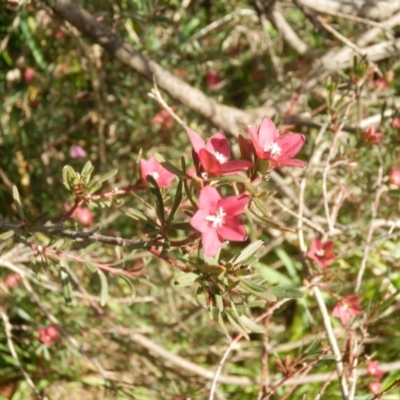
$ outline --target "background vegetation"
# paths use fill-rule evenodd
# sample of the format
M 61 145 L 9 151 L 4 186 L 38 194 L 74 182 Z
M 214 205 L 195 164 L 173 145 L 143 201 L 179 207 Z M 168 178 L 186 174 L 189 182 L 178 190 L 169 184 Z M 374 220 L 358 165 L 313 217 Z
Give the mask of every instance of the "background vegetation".
M 123 60 L 120 53 L 97 38 L 92 26 L 74 23 L 74 1 L 69 15 L 66 0 L 21 2 L 5 1 L 0 16 L 0 228 L 2 241 L 0 245 L 0 392 L 3 398 L 96 399 L 264 399 L 371 398 L 398 399 L 399 367 L 399 227 L 400 147 L 398 111 L 400 84 L 398 73 L 400 6 L 391 1 L 359 2 L 336 9 L 334 0 L 322 10 L 310 1 L 192 1 L 165 0 L 79 1 L 95 20 L 152 63 L 151 73 Z M 283 168 L 273 172 L 264 187 L 268 195 L 264 202 L 274 220 L 293 230 L 282 230 L 249 222 L 250 239 L 265 242 L 251 266 L 252 273 L 269 284 L 303 290 L 303 299 L 268 301 L 251 310 L 251 317 L 263 328 L 243 339 L 235 325 L 226 321 L 226 332 L 196 298 L 197 284 L 176 284 L 179 270 L 162 254 L 84 239 L 84 232 L 131 240 L 144 239 L 149 233 L 148 226 L 131 210 L 141 210 L 151 218 L 156 214 L 142 204 L 152 199 L 147 192 L 130 190 L 140 178 L 138 159 L 158 153 L 178 167 L 181 155 L 191 160 L 191 146 L 185 131 L 185 123 L 206 138 L 223 129 L 238 155 L 237 137 L 249 123 L 256 128 L 264 116 L 272 117 L 282 132 L 300 132 L 306 136 L 306 144 L 298 157 L 308 162 L 307 169 Z M 76 188 L 65 188 L 65 164 L 80 172 L 89 160 L 94 166 L 94 181 L 105 180 L 90 204 L 79 204 L 76 214 L 67 213 L 76 204 Z M 324 269 L 305 257 L 314 238 L 334 242 L 335 261 Z M 344 324 L 331 314 L 336 305 L 351 295 L 357 296 L 350 323 Z M 49 225 L 66 228 L 64 234 L 49 230 Z M 171 250 L 171 258 L 181 260 L 181 250 Z M 379 361 L 379 372 L 371 371 L 371 361 Z M 207 97 L 196 97 L 183 82 Z

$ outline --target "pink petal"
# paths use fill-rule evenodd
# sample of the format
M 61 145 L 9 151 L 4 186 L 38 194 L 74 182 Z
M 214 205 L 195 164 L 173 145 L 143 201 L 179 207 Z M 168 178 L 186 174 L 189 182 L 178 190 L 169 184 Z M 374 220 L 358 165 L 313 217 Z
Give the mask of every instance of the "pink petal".
M 300 151 L 304 144 L 305 140 L 305 136 L 301 134 L 287 134 L 277 138 L 275 142 L 281 149 L 281 156 L 277 159 L 289 159 L 296 155 Z
M 204 148 L 200 150 L 198 154 L 199 154 L 200 163 L 205 171 L 210 174 L 217 174 L 220 170 L 221 165 L 217 159 L 214 155 Z
M 208 230 L 202 234 L 202 242 L 204 250 L 204 252 L 207 257 L 211 257 L 215 255 L 222 246 L 223 242 L 217 233 L 218 232 L 214 229 L 210 229 Z
M 254 168 L 254 166 L 251 162 L 243 160 L 232 160 L 234 161 L 229 161 L 225 163 L 220 166 L 220 174 L 228 174 L 240 172 L 244 171 L 251 168 Z
M 210 225 L 212 225 L 206 219 L 206 217 L 210 215 L 209 211 L 205 209 L 201 210 L 198 210 L 191 219 L 190 222 L 191 226 L 200 232 L 203 233 L 210 229 Z
M 219 200 L 220 202 L 221 197 L 218 191 L 213 187 L 207 186 L 202 189 L 199 198 L 199 208 L 201 209 L 205 209 L 209 211 L 209 214 L 213 213 L 217 210 L 218 204 Z
M 222 155 L 226 158 L 229 158 L 230 151 L 228 142 L 224 135 L 220 133 L 217 133 L 210 138 L 206 145 L 206 149 L 215 155 L 215 153 L 218 153 Z
M 199 153 L 200 149 L 205 148 L 205 143 L 201 136 L 194 131 L 190 129 L 187 129 L 187 133 L 192 144 L 193 148 L 196 153 Z
M 245 195 L 238 195 L 236 196 L 229 196 L 223 199 L 221 199 L 218 205 L 222 207 L 226 213 L 227 215 L 232 217 L 237 216 L 243 213 L 248 204 L 250 199 L 249 196 Z
M 255 152 L 258 157 L 262 159 L 263 158 L 265 158 L 263 147 L 260 143 L 259 140 L 256 130 L 250 126 L 248 126 L 247 129 L 254 147 Z
M 279 132 L 276 128 L 275 124 L 269 118 L 265 117 L 258 128 L 257 133 L 258 131 L 258 141 L 260 145 L 263 149 L 266 148 L 279 138 Z
M 247 238 L 247 233 L 245 228 L 242 222 L 236 217 L 226 216 L 224 219 L 224 223 L 221 227 L 217 228 L 218 234 L 223 238 L 227 240 L 238 241 L 245 241 Z

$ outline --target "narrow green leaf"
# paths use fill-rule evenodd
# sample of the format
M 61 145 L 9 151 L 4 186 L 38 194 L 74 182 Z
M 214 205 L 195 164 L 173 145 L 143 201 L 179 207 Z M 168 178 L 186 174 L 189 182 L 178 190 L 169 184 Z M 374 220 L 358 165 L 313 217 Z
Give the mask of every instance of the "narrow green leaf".
M 89 190 L 89 194 L 93 194 L 102 188 L 102 183 L 100 182 L 92 182 L 88 184 L 87 189 Z
M 244 328 L 256 333 L 264 333 L 265 331 L 263 327 L 257 324 L 245 315 L 241 315 L 240 317 L 239 315 L 238 321 Z
M 229 334 L 225 324 L 223 320 L 222 314 L 220 313 L 218 313 L 218 318 L 217 316 L 218 323 L 221 329 L 228 339 L 231 340 L 231 338 Z
M 23 219 L 24 221 L 25 217 L 24 212 L 22 206 L 17 186 L 13 185 L 13 198 L 15 206 L 16 206 L 17 212 L 22 221 Z
M 165 220 L 165 217 L 164 204 L 161 192 L 159 187 L 155 179 L 150 175 L 148 175 L 146 180 L 150 183 L 152 187 L 150 189 L 152 193 L 155 198 L 156 204 L 156 212 L 161 224 L 163 224 Z
M 96 176 L 96 181 L 101 183 L 109 179 L 115 175 L 118 171 L 118 169 L 114 169 L 110 171 L 97 177 Z
M 215 178 L 210 178 L 210 180 L 220 183 L 229 183 L 233 182 L 248 183 L 250 182 L 250 180 L 247 176 L 235 174 L 236 175 L 229 175 L 221 177 Z
M 232 261 L 235 265 L 239 265 L 243 264 L 251 258 L 260 248 L 264 243 L 264 242 L 260 240 L 255 240 L 257 241 L 253 242 L 244 248 L 238 255 L 234 257 Z
M 82 178 L 89 181 L 92 173 L 94 169 L 93 165 L 92 165 L 91 161 L 87 161 L 83 168 L 82 167 L 81 174 Z
M 69 306 L 72 302 L 72 287 L 69 275 L 65 267 L 61 265 L 60 268 L 60 278 L 63 291 L 63 295 L 66 302 Z
M 269 301 L 276 301 L 277 299 L 276 297 L 265 288 L 264 287 L 245 280 L 241 280 L 239 285 L 247 292 L 253 294 L 258 297 Z
M 252 197 L 252 202 L 256 205 L 257 209 L 266 217 L 269 218 L 273 215 L 271 213 L 266 206 L 264 202 L 260 199 L 256 197 L 254 197 L 253 199 Z
M 103 307 L 104 307 L 107 301 L 108 297 L 108 284 L 107 279 L 104 273 L 99 269 L 97 269 L 97 272 L 99 276 L 101 285 L 100 301 L 100 305 Z
M 190 178 L 186 175 L 186 173 L 182 171 L 166 160 L 158 153 L 153 153 L 154 158 L 167 170 L 179 178 L 184 179 Z
M 88 269 L 91 273 L 96 273 L 98 269 L 97 268 L 92 262 L 88 261 L 87 260 L 84 264 Z
M 223 312 L 224 310 L 224 306 L 222 296 L 221 296 L 217 294 L 215 294 L 215 300 L 217 308 L 220 311 L 218 312 Z
M 131 291 L 131 298 L 133 299 L 136 295 L 136 290 L 134 285 L 132 281 L 127 277 L 123 275 L 119 275 L 119 279 L 120 277 L 129 287 Z
M 185 287 L 193 285 L 196 280 L 199 276 L 200 275 L 193 273 L 189 272 L 187 273 L 182 273 L 176 276 L 174 280 L 174 285 L 177 286 L 181 287 Z
M 177 211 L 178 210 L 182 200 L 183 185 L 183 181 L 181 180 L 180 180 L 177 187 L 173 205 L 169 214 L 168 218 L 168 222 L 172 222 Z
M 14 231 L 12 230 L 8 231 L 7 231 L 0 234 L 0 241 L 4 241 L 10 238 L 14 235 Z
M 187 197 L 194 208 L 197 209 L 197 203 L 195 199 L 193 198 L 193 194 L 190 188 L 189 189 L 188 180 L 186 179 L 183 180 L 184 184 L 185 192 Z M 182 155 L 181 159 L 181 163 L 183 171 L 186 173 L 186 164 L 185 159 Z
M 141 220 L 148 222 L 148 218 L 145 214 L 138 210 L 133 208 L 129 208 L 125 211 L 125 215 L 126 215 L 136 220 L 140 219 Z
M 249 340 L 249 338 L 247 330 L 240 325 L 230 314 L 229 312 L 226 312 L 227 317 L 229 321 L 237 331 L 241 334 L 248 340 Z
M 202 287 L 198 287 L 195 297 L 198 304 L 202 307 L 207 308 L 207 303 L 203 288 Z
M 299 289 L 295 288 L 272 287 L 271 287 L 268 287 L 268 292 L 272 293 L 277 298 L 281 299 L 285 298 L 292 299 L 303 298 L 304 296 L 302 292 Z
M 63 173 L 63 183 L 65 187 L 69 190 L 72 190 L 73 188 L 74 182 L 77 177 L 75 170 L 72 167 L 68 165 L 67 165 L 63 167 L 62 175 Z

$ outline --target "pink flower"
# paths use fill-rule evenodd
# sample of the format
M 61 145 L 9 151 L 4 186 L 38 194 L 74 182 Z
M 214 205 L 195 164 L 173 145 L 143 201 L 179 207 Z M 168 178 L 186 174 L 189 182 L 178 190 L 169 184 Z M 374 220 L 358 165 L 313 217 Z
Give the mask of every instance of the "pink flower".
M 272 121 L 268 118 L 264 118 L 261 124 L 256 130 L 250 126 L 247 127 L 248 132 L 252 140 L 256 155 L 261 159 L 264 159 L 270 161 L 274 167 L 285 166 L 305 167 L 307 165 L 304 161 L 296 159 L 292 159 L 301 149 L 305 141 L 305 136 L 297 133 L 290 133 L 281 136 Z
M 159 187 L 165 188 L 169 188 L 173 179 L 174 179 L 174 175 L 159 164 L 153 156 L 149 160 L 141 159 L 140 162 L 140 166 L 142 178 L 147 183 L 147 176 L 151 175 L 156 181 Z
M 78 220 L 78 222 L 82 224 L 82 225 L 89 226 L 93 224 L 94 220 L 94 216 L 93 214 L 88 208 L 84 207 L 77 207 L 71 215 L 70 218 L 74 218 Z M 66 202 L 64 205 L 64 210 L 68 212 L 71 208 Z
M 204 140 L 194 131 L 188 128 L 187 132 L 195 152 L 198 156 L 202 167 L 208 176 L 217 176 L 241 172 L 253 167 L 253 164 L 248 161 L 238 160 L 228 161 L 230 153 L 229 145 L 224 135 L 220 133 L 213 135 L 205 144 Z
M 376 128 L 371 126 L 371 127 L 366 128 L 363 133 L 363 139 L 367 142 L 371 144 L 378 144 L 382 141 L 384 134 L 379 132 L 376 132 Z
M 315 261 L 321 268 L 325 268 L 333 263 L 335 259 L 335 255 L 333 253 L 334 242 L 331 241 L 327 242 L 321 242 L 318 238 L 314 238 L 311 243 L 311 247 L 308 253 L 307 252 L 307 257 Z
M 367 364 L 367 371 L 370 376 L 376 377 L 380 377 L 384 375 L 386 373 L 380 369 L 379 366 L 379 361 L 368 361 Z
M 359 303 L 360 297 L 357 295 L 350 295 L 345 297 L 337 303 L 332 312 L 332 316 L 339 318 L 343 325 L 347 325 L 350 320 L 352 316 L 356 316 L 363 312 L 361 308 L 360 309 Z
M 219 73 L 217 72 L 206 71 L 206 81 L 208 85 L 211 90 L 215 90 L 218 88 L 219 80 Z
M 382 386 L 382 383 L 378 381 L 373 381 L 375 382 L 371 382 L 368 386 L 368 390 L 369 389 L 371 393 L 375 395 L 379 393 Z
M 392 168 L 390 171 L 389 176 L 389 181 L 390 183 L 399 187 L 400 187 L 400 169 L 396 169 Z
M 78 146 L 73 146 L 70 151 L 70 156 L 73 158 L 81 158 L 86 156 L 87 154 L 86 152 L 81 146 L 77 145 Z
M 235 241 L 245 241 L 247 238 L 247 233 L 243 223 L 239 220 L 238 216 L 244 212 L 249 202 L 249 196 L 245 195 L 238 195 L 222 198 L 215 188 L 209 186 L 202 188 L 199 198 L 199 209 L 192 218 L 190 223 L 194 228 L 202 233 L 202 241 L 204 252 L 207 257 L 211 257 L 215 255 L 222 246 L 224 239 Z
M 43 343 L 48 347 L 52 345 L 58 338 L 59 337 L 59 333 L 55 326 L 48 326 L 50 327 L 40 328 L 38 330 L 39 336 L 39 340 Z
M 376 88 L 381 90 L 385 90 L 389 89 L 389 82 L 384 78 L 380 78 L 375 79 L 373 83 Z
M 163 127 L 161 128 L 170 129 L 174 126 L 174 121 L 172 117 L 168 112 L 168 111 L 164 109 L 155 114 L 151 121 L 150 121 L 153 125 L 157 125 Z
M 18 286 L 20 279 L 21 278 L 19 274 L 15 273 L 16 274 L 11 274 L 6 277 L 5 282 L 6 286 L 7 286 L 10 288 L 14 288 Z
M 27 67 L 24 71 L 24 78 L 25 82 L 29 84 L 30 83 L 34 80 L 36 75 L 36 71 L 35 69 L 31 67 Z
M 398 130 L 400 130 L 400 118 L 393 118 L 392 123 L 391 121 L 392 127 L 393 127 Z

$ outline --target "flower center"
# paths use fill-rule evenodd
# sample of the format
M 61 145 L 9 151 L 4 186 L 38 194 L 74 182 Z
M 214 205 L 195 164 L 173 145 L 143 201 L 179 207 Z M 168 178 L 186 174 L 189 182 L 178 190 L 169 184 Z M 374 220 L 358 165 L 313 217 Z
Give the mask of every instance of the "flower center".
M 324 249 L 319 249 L 314 253 L 318 256 L 316 257 L 320 257 L 321 258 L 325 256 L 325 252 Z
M 281 154 L 281 147 L 276 143 L 274 142 L 264 148 L 264 152 L 270 152 L 271 157 L 278 156 L 282 155 Z
M 219 209 L 214 215 L 209 215 L 205 217 L 206 221 L 212 222 L 212 226 L 215 228 L 221 227 L 224 223 L 224 216 L 228 215 L 224 212 L 224 211 L 221 205 Z
M 156 181 L 158 180 L 160 176 L 158 172 L 153 172 L 150 174 Z
M 215 152 L 215 156 L 219 163 L 222 164 L 226 162 L 227 161 L 227 157 L 226 157 L 222 154 L 218 152 Z

